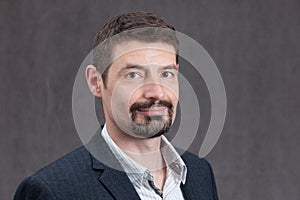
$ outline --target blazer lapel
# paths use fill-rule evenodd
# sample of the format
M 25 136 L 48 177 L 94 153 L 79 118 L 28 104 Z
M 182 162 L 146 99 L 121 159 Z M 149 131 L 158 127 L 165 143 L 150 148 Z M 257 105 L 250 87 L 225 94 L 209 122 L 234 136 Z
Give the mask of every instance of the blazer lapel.
M 199 200 L 199 197 L 197 197 L 192 188 L 190 187 L 192 186 L 187 186 L 186 184 L 182 184 L 182 182 L 180 187 L 181 187 L 182 194 L 183 192 L 184 199 L 191 200 Z
M 140 200 L 140 199 L 135 189 L 130 181 L 127 176 L 125 172 L 119 171 L 109 168 L 108 168 L 103 171 L 103 173 L 99 176 L 99 180 L 115 198 L 115 199 L 120 200 L 127 199 L 136 200 Z
M 99 176 L 98 179 L 115 199 L 123 199 L 140 200 L 139 196 L 136 191 L 120 164 L 113 154 L 109 148 L 101 135 L 101 131 L 100 127 L 89 143 L 85 146 L 91 154 L 92 160 L 92 169 L 102 172 Z

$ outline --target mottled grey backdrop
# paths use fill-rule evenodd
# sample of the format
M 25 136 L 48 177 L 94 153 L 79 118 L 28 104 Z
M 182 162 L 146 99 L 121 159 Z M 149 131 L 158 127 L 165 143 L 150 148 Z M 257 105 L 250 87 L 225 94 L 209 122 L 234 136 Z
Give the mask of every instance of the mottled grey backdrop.
M 72 116 L 71 99 L 73 82 L 78 68 L 90 49 L 94 35 L 108 18 L 127 11 L 140 10 L 152 11 L 160 15 L 182 32 L 197 40 L 207 50 L 218 66 L 225 84 L 228 100 L 228 113 L 224 129 L 219 141 L 208 157 L 214 169 L 221 200 L 241 199 L 246 200 L 281 200 L 286 199 L 295 200 L 300 198 L 300 163 L 299 159 L 300 141 L 300 96 L 299 92 L 300 82 L 300 0 L 255 0 L 249 1 L 227 0 L 197 0 L 191 1 L 171 0 L 161 1 L 147 0 L 121 1 L 101 0 L 37 1 L 30 0 L 24 1 L 0 0 L 0 57 L 1 61 L 0 72 L 1 109 L 0 114 L 0 152 L 1 156 L 0 173 L 0 199 L 11 199 L 16 188 L 21 180 L 35 171 L 81 145 L 80 140 L 75 130 Z M 182 61 L 181 69 L 194 81 L 193 87 L 199 91 L 201 110 L 201 126 L 199 136 L 190 149 L 194 151 L 199 150 L 200 139 L 209 122 L 209 98 L 201 77 L 193 75 L 192 68 L 184 67 L 185 63 Z

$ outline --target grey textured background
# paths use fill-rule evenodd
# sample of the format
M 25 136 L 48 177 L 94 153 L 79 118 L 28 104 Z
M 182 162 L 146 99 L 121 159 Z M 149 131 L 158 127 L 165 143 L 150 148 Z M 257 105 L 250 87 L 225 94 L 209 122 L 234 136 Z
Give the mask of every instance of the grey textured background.
M 0 152 L 1 156 L 0 173 L 0 199 L 11 199 L 16 188 L 21 180 L 35 171 L 81 145 L 80 140 L 75 130 L 72 116 L 71 99 L 73 82 L 78 68 L 90 49 L 93 37 L 108 18 L 126 11 L 140 10 L 153 11 L 174 25 L 178 30 L 197 40 L 207 50 L 218 66 L 225 84 L 228 100 L 228 113 L 224 129 L 219 141 L 208 157 L 214 169 L 221 200 L 239 199 L 280 200 L 284 199 L 295 200 L 300 198 L 300 163 L 299 159 L 300 141 L 300 125 L 299 121 L 300 105 L 300 65 L 300 0 L 255 0 L 249 1 L 227 0 L 182 1 L 178 0 L 154 1 L 109 1 L 91 0 L 83 1 L 77 0 L 71 1 L 22 1 L 0 0 L 0 58 L 1 62 L 0 73 L 1 108 L 0 115 Z M 204 118 L 209 116 L 209 102 L 204 94 L 202 108 Z M 194 77 L 190 76 L 196 81 L 194 87 L 205 91 L 200 77 Z M 203 119 L 200 131 L 206 131 L 208 120 Z M 196 151 L 199 146 L 196 140 L 191 149 Z

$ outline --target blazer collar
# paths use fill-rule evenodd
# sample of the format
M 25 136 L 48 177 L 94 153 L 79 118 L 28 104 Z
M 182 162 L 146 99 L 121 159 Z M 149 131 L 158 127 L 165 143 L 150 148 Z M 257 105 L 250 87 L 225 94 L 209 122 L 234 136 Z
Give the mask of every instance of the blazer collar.
M 117 199 L 129 199 L 136 200 L 140 199 L 135 189 L 118 161 L 114 156 L 101 135 L 101 128 L 99 128 L 89 143 L 85 145 L 86 149 L 90 152 L 92 161 L 92 166 L 93 170 L 100 172 L 98 179 L 113 196 Z

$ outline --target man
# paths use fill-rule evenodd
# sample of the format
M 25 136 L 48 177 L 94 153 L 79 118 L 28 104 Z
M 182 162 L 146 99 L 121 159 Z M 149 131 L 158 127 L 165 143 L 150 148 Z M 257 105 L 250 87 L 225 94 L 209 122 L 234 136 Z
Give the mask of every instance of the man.
M 179 91 L 178 82 L 178 42 L 173 27 L 157 16 L 151 13 L 139 12 L 134 12 L 121 15 L 110 19 L 96 36 L 94 43 L 94 65 L 86 66 L 86 77 L 89 88 L 96 97 L 101 98 L 105 117 L 105 125 L 95 134 L 90 143 L 61 158 L 23 181 L 16 192 L 15 199 L 130 199 L 218 199 L 213 173 L 211 167 L 205 159 L 201 159 L 191 153 L 185 152 L 180 156 L 178 152 L 162 134 L 168 132 L 175 119 Z

